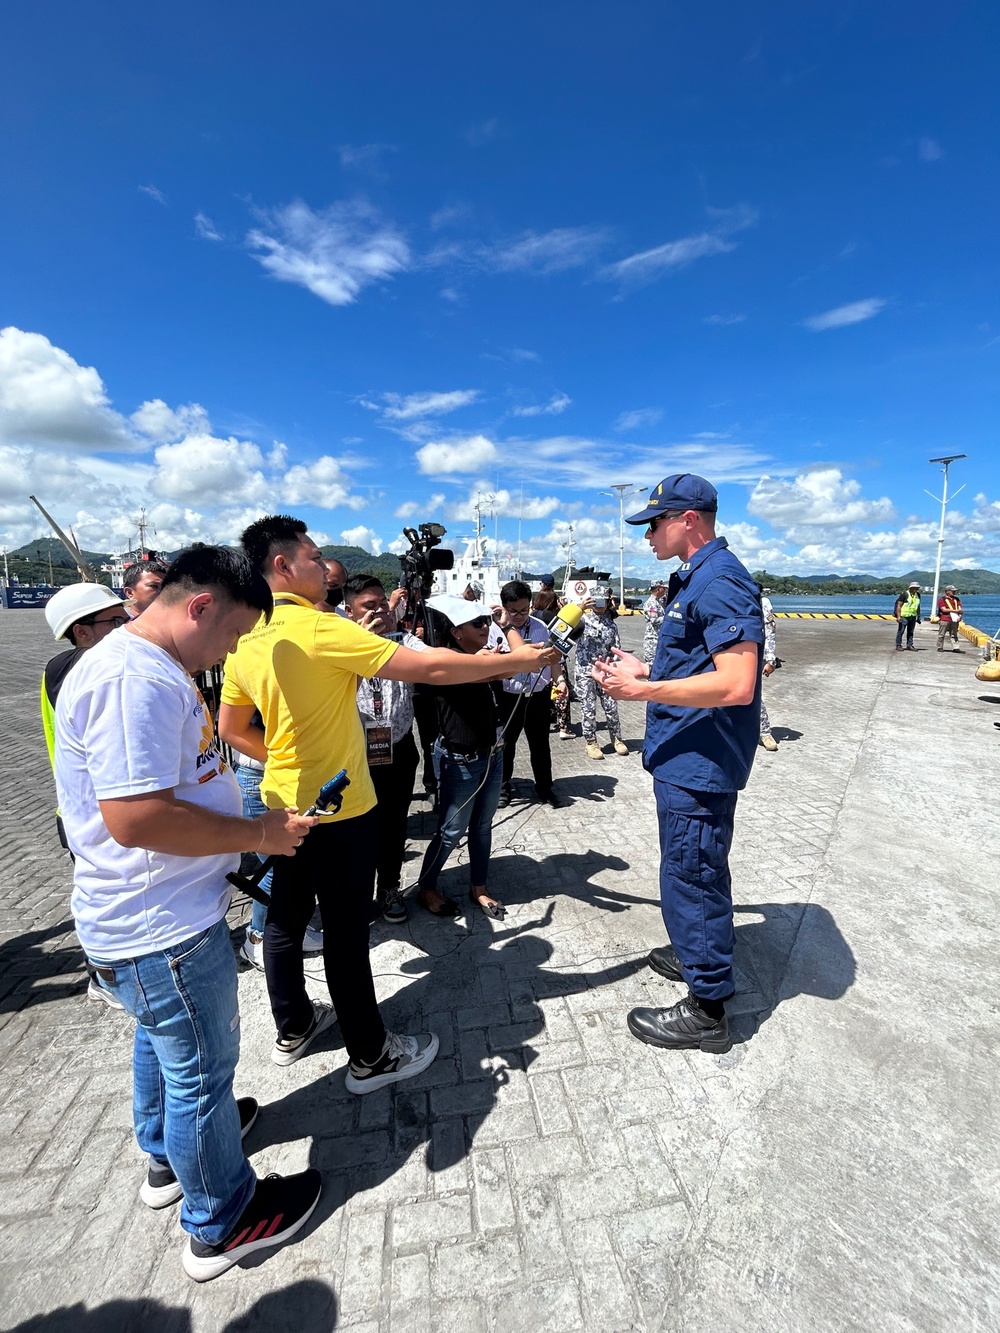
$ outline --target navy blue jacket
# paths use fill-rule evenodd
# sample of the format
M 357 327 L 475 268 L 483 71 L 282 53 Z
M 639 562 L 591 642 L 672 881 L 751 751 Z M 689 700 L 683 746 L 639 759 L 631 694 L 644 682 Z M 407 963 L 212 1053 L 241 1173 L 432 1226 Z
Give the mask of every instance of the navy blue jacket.
M 684 679 L 715 670 L 712 654 L 741 642 L 763 643 L 763 621 L 757 585 L 741 562 L 729 551 L 726 539 L 720 536 L 707 544 L 671 575 L 657 647 L 650 674 L 652 680 Z M 753 703 L 736 707 L 704 709 L 648 703 L 643 765 L 656 779 L 698 791 L 724 792 L 741 790 L 746 784 L 759 740 L 762 654 L 758 652 L 757 679 Z

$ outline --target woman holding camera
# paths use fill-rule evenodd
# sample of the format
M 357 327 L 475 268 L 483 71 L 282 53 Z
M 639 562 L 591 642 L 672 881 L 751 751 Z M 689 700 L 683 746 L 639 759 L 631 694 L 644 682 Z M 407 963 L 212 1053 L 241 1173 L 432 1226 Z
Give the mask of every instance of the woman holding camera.
M 433 752 L 438 785 L 438 825 L 425 854 L 418 884 L 419 899 L 431 914 L 447 918 L 459 915 L 459 906 L 437 890 L 438 877 L 452 851 L 468 830 L 471 890 L 470 897 L 491 918 L 502 921 L 507 911 L 486 889 L 492 838 L 492 820 L 498 804 L 502 780 L 502 748 L 500 740 L 499 713 L 492 681 L 472 684 L 427 687 L 433 694 L 437 710 L 438 733 Z M 434 614 L 435 644 L 468 654 L 486 653 L 492 619 L 485 605 L 448 594 L 428 599 L 427 606 Z

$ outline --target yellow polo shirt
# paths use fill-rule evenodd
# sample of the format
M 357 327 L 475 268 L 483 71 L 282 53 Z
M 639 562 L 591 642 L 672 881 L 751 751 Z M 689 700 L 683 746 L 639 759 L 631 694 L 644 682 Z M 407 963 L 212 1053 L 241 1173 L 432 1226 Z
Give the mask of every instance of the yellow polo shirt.
M 340 615 L 317 612 L 305 598 L 280 593 L 270 623 L 262 619 L 227 658 L 221 701 L 234 706 L 256 706 L 263 720 L 268 755 L 261 786 L 262 799 L 270 809 L 294 805 L 303 811 L 314 801 L 321 788 L 339 769 L 346 768 L 350 779 L 339 820 L 360 816 L 377 804 L 366 757 L 365 735 L 356 704 L 357 676 L 374 677 L 396 651 L 396 643 L 377 636 Z

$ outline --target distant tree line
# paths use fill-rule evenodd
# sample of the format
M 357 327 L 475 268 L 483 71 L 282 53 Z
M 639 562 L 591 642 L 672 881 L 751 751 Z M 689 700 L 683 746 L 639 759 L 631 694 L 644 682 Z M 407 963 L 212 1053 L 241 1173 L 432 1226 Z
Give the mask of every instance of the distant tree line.
M 777 595 L 830 595 L 861 594 L 894 595 L 905 589 L 911 581 L 918 581 L 922 587 L 933 587 L 934 571 L 912 570 L 893 578 L 881 578 L 866 574 L 844 576 L 828 575 L 799 576 L 774 574 L 765 570 L 755 571 L 753 577 Z M 985 569 L 957 570 L 943 570 L 940 577 L 940 588 L 953 583 L 962 596 L 981 594 L 1000 594 L 1000 574 Z

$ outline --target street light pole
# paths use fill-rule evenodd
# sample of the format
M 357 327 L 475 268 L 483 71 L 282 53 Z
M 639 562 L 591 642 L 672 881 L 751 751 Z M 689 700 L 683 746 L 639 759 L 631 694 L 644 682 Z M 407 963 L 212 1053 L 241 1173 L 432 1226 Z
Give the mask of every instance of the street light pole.
M 948 483 L 949 467 L 951 463 L 957 460 L 967 458 L 966 454 L 960 454 L 929 459 L 931 463 L 941 463 L 944 477 L 942 498 L 940 496 L 941 514 L 937 547 L 936 564 L 930 618 L 937 618 L 938 597 L 945 528 L 945 516 L 948 499 Z M 924 491 L 933 499 L 938 500 L 928 491 Z M 959 494 L 964 485 L 953 494 Z
M 598 492 L 611 498 L 617 495 L 619 506 L 619 520 L 620 538 L 619 546 L 620 554 L 620 593 L 619 608 L 624 610 L 624 506 L 627 496 L 645 489 L 641 486 L 636 486 L 631 483 L 613 484 L 610 492 Z

